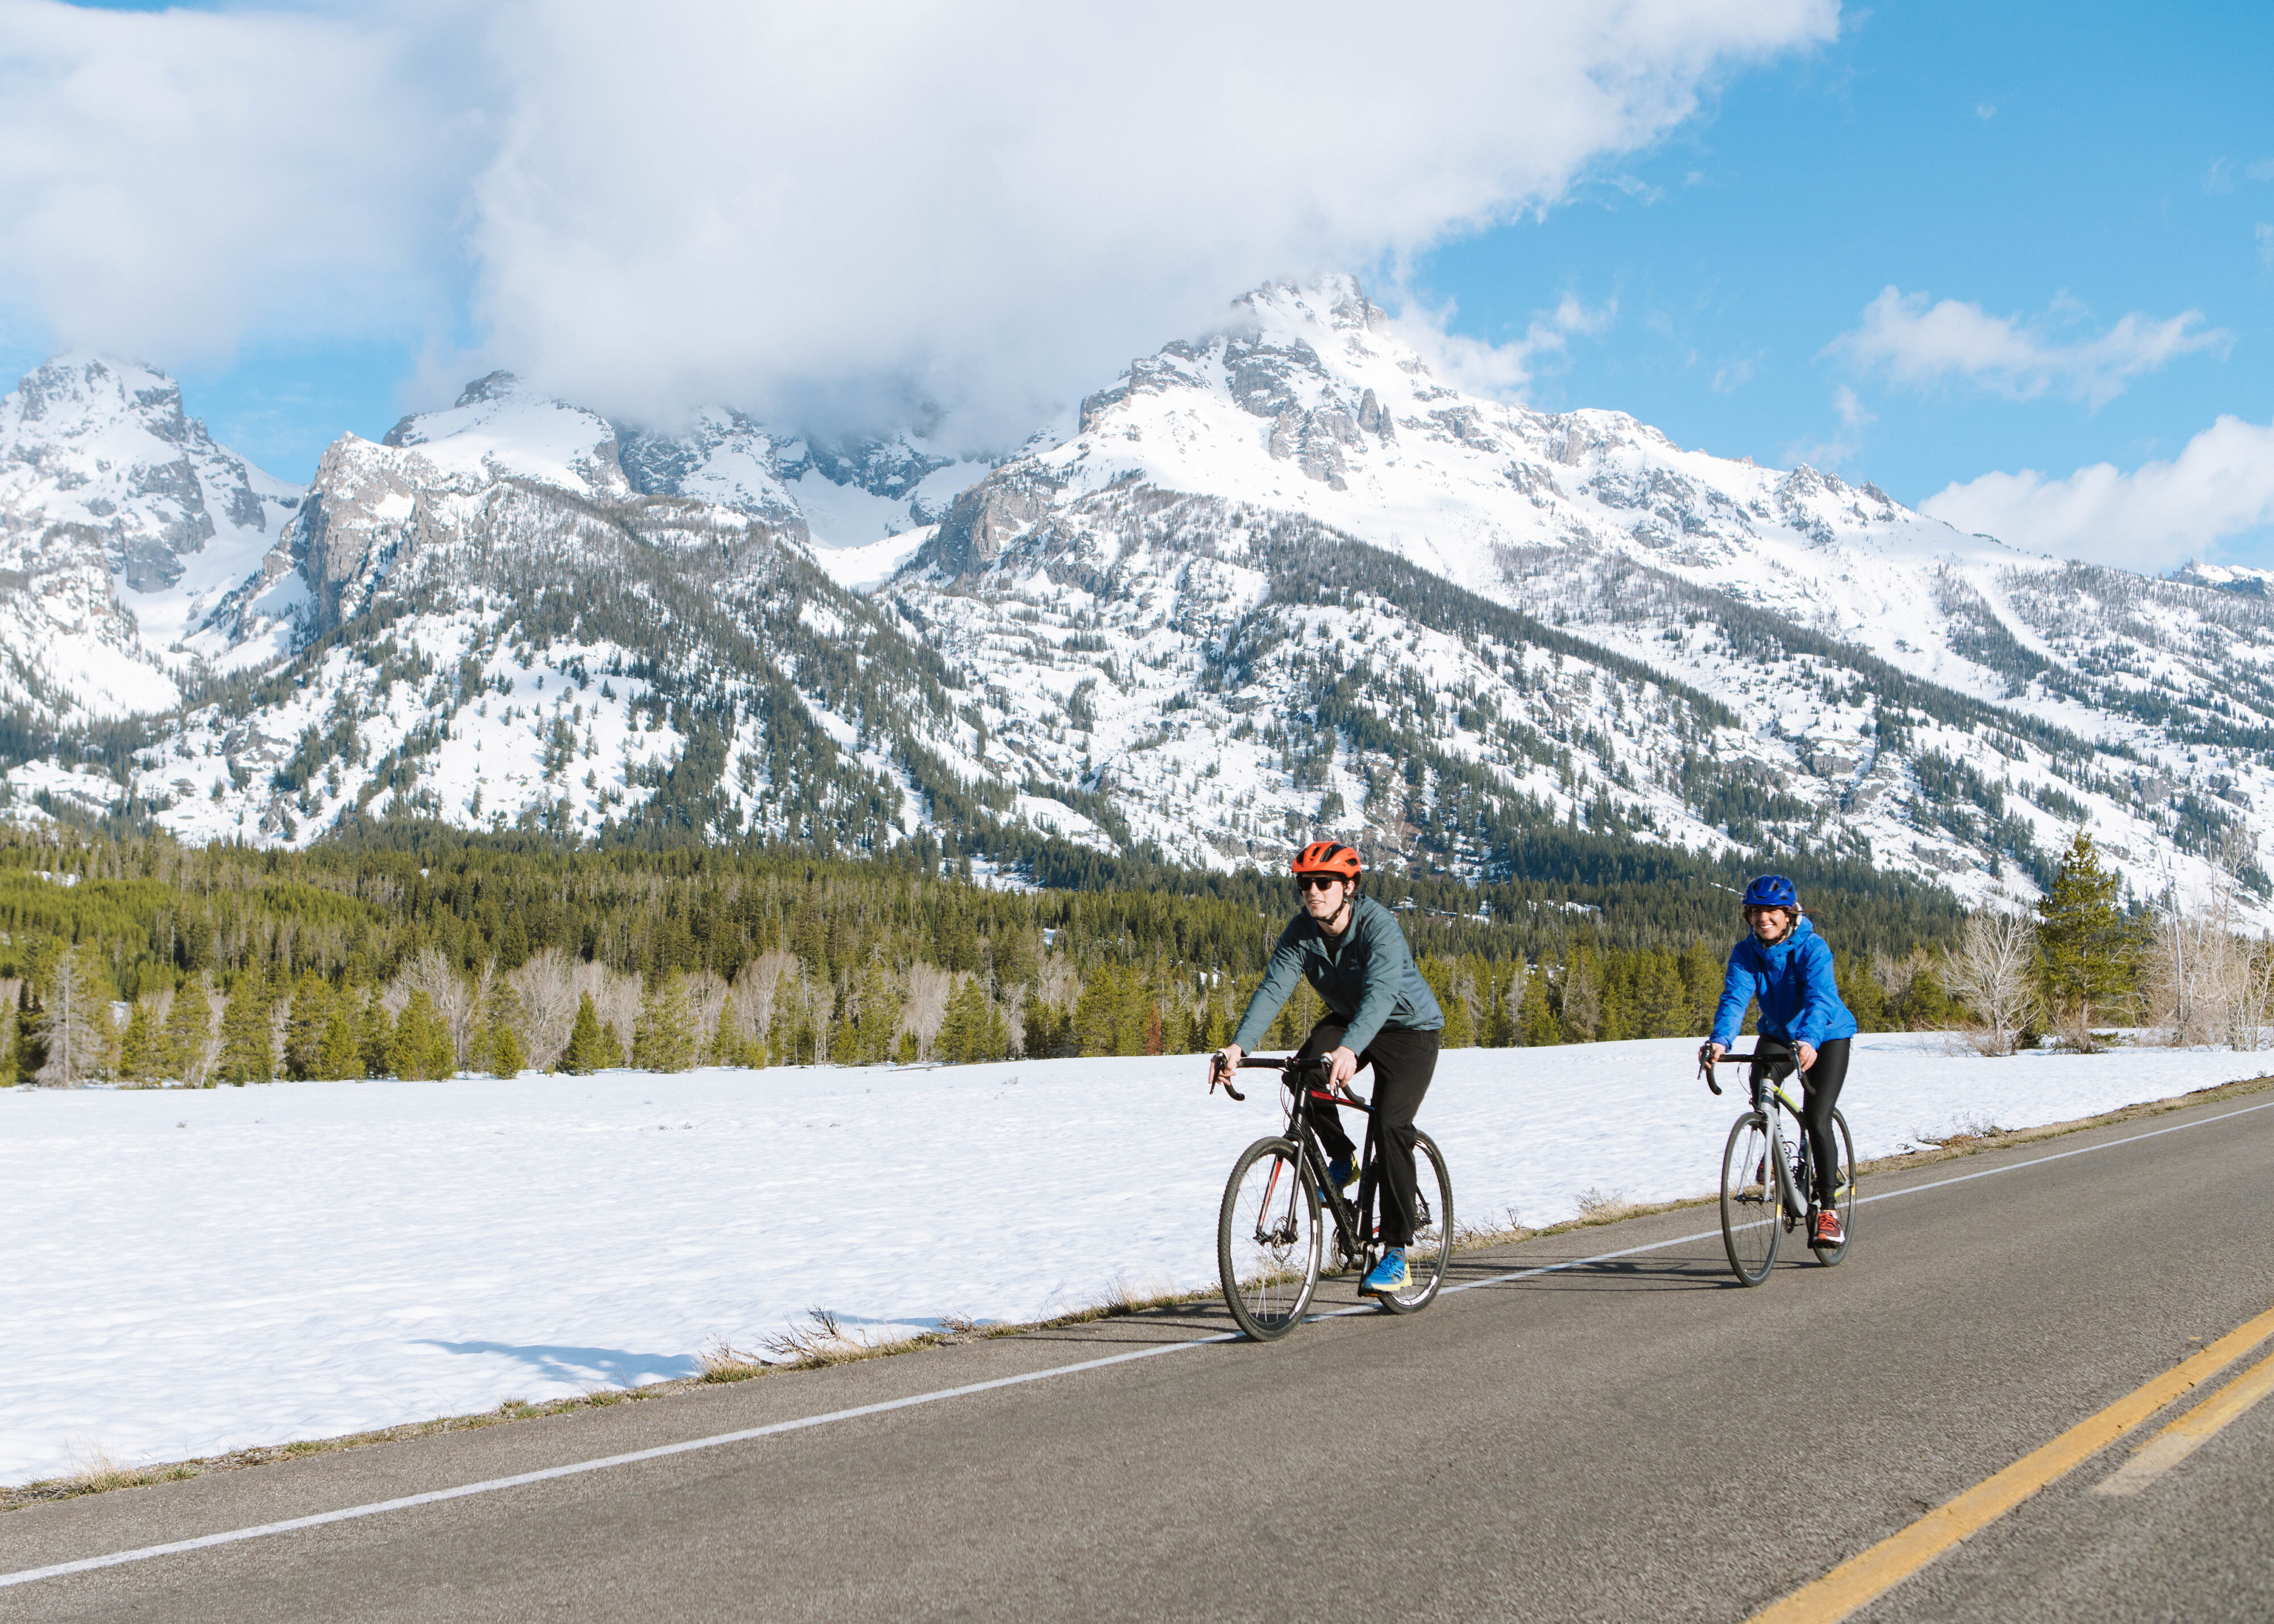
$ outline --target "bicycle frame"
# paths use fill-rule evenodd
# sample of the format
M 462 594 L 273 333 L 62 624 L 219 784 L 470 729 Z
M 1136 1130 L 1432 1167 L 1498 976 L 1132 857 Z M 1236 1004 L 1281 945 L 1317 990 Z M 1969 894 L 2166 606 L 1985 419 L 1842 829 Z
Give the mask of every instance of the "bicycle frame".
M 1799 1074 L 1796 1059 L 1788 1056 L 1772 1056 L 1770 1075 L 1749 1081 L 1752 1109 L 1764 1116 L 1770 1143 L 1768 1158 L 1774 1163 L 1784 1221 L 1788 1227 L 1811 1210 L 1813 1199 L 1802 1186 L 1805 1180 L 1796 1177 L 1803 1170 L 1813 1174 L 1804 1160 L 1812 1156 L 1801 1104 L 1785 1091 L 1785 1081 Z M 1780 1107 L 1794 1119 L 1795 1147 L 1789 1152 L 1783 1139 Z M 1720 1064 L 1753 1063 L 1755 1055 L 1726 1055 L 1720 1056 Z
M 1344 1086 L 1337 1090 L 1328 1084 L 1327 1062 L 1322 1056 L 1312 1059 L 1242 1057 L 1240 1069 L 1275 1070 L 1288 1094 L 1285 1136 L 1299 1145 L 1324 1210 L 1333 1220 L 1342 1256 L 1369 1267 L 1376 1259 L 1378 1232 L 1374 1210 L 1379 1179 L 1373 1105 Z M 1359 1190 L 1354 1200 L 1332 1183 L 1313 1120 L 1315 1111 L 1338 1108 L 1356 1109 L 1368 1118 L 1361 1153 Z

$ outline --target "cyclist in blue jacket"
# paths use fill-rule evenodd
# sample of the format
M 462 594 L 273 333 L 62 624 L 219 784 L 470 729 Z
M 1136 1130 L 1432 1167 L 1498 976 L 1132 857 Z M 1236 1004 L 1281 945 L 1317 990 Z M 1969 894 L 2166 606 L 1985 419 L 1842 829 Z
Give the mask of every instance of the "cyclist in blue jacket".
M 1796 1059 L 1804 1089 L 1803 1123 L 1811 1142 L 1817 1188 L 1811 1194 L 1818 1209 L 1811 1218 L 1811 1244 L 1845 1244 L 1836 1198 L 1840 1162 L 1831 1120 L 1844 1079 L 1856 1022 L 1839 996 L 1832 950 L 1803 915 L 1796 890 L 1784 876 L 1755 877 L 1743 894 L 1742 906 L 1751 934 L 1733 946 L 1707 1050 L 1716 1061 L 1738 1034 L 1749 1004 L 1758 998 L 1761 1013 L 1751 1081 L 1758 1090 L 1774 1062 L 1788 1055 Z

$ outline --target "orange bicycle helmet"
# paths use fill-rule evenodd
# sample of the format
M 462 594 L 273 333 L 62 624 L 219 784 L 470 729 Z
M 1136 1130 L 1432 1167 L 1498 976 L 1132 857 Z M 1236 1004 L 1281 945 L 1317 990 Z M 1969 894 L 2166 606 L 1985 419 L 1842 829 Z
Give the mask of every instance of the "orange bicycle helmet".
M 1291 861 L 1291 869 L 1294 875 L 1330 875 L 1356 883 L 1361 873 L 1361 862 L 1358 853 L 1348 846 L 1330 841 L 1314 841 L 1304 847 Z

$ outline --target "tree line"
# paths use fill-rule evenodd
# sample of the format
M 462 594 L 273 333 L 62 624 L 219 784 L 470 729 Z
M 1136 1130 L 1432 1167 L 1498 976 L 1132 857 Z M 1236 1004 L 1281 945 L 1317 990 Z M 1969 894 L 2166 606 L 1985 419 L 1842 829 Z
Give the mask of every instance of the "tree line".
M 0 1079 L 247 1082 L 274 1078 L 448 1076 L 462 1071 L 877 1063 L 1187 1052 L 1220 1043 L 1236 1021 L 1294 904 L 1276 876 L 1148 872 L 1144 887 L 1005 891 L 973 884 L 935 847 L 856 862 L 792 851 L 568 851 L 545 843 L 456 836 L 281 852 L 20 832 L 0 840 L 0 989 L 16 1019 L 0 1021 Z M 1382 875 L 1368 882 L 1400 915 L 1449 1020 L 1448 1044 L 1511 1047 L 1702 1032 L 1734 929 L 1733 900 L 1683 854 L 1608 851 L 1580 837 L 1559 849 L 1564 880 L 1510 877 L 1473 887 L 1447 876 Z M 1947 1020 L 1933 949 L 1959 921 L 1946 898 L 1896 883 L 1823 889 L 1817 915 L 1841 950 L 1849 1001 L 1873 1028 Z M 1275 1027 L 1275 1041 L 1291 1041 L 1315 1011 L 1304 990 Z

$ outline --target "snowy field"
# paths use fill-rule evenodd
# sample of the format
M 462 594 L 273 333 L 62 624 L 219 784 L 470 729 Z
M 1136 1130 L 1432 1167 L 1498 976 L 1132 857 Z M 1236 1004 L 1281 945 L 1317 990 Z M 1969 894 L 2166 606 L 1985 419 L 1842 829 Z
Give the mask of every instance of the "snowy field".
M 13 1215 L 0 1267 L 0 1482 L 215 1453 L 687 1375 L 715 1340 L 748 1350 L 820 1306 L 856 1329 L 935 1326 L 945 1317 L 1028 1320 L 1100 1302 L 1119 1283 L 1141 1291 L 1212 1284 L 1216 1206 L 1233 1154 L 1278 1123 L 1266 1087 L 1239 1106 L 1205 1091 L 1201 1061 L 1185 1058 L 1020 1062 L 953 1069 L 791 1069 L 157 1091 L 0 1091 L 0 1178 Z M 1711 1098 L 1691 1075 L 1691 1040 L 1446 1054 L 1420 1120 L 1447 1150 L 1461 1220 L 1542 1225 L 1572 1216 L 1583 1190 L 1642 1202 L 1709 1193 L 1735 1097 Z M 2033 1126 L 2264 1072 L 2274 1056 L 2161 1049 L 1981 1061 L 1935 1036 L 1858 1038 L 1844 1103 L 1863 1157 L 1883 1154 L 1963 1125 Z

